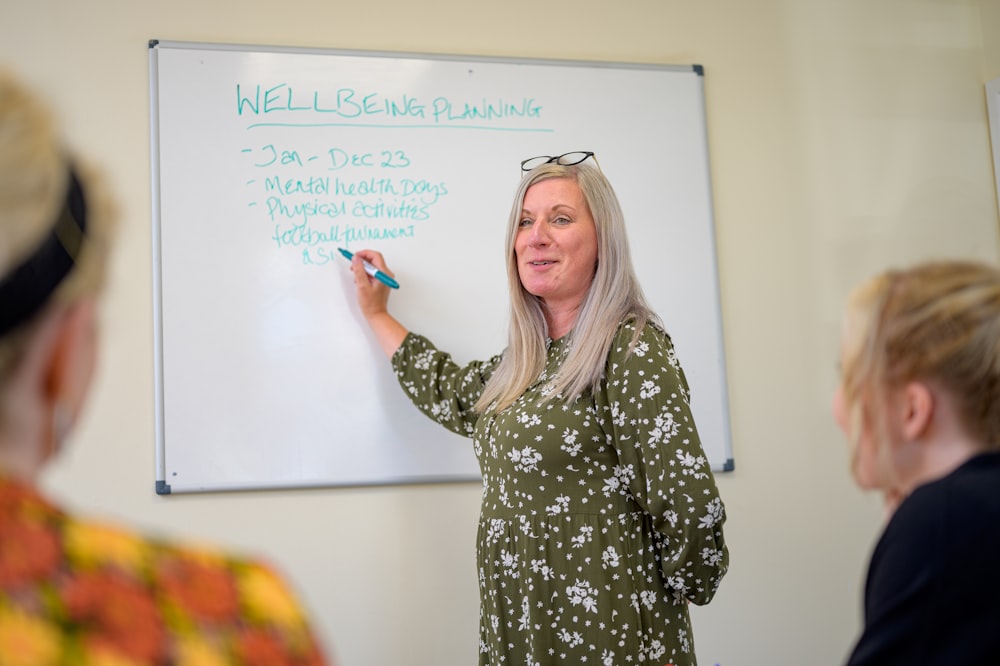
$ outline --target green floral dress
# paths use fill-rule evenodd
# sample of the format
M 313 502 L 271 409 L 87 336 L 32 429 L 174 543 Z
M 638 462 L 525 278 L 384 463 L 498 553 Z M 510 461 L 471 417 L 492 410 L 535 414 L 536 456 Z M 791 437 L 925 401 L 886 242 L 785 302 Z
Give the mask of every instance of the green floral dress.
M 283 581 L 269 568 L 258 562 L 235 559 L 208 548 L 173 545 L 150 539 L 112 525 L 75 519 L 48 501 L 33 488 L 0 475 L 0 666 L 88 665 L 93 666 L 229 666 L 237 664 L 280 666 L 321 666 L 325 661 L 298 602 Z
M 477 558 L 480 592 L 480 665 L 645 664 L 684 666 L 696 664 L 687 602 L 703 604 L 711 600 L 729 564 L 723 536 L 724 509 L 689 410 L 689 389 L 667 333 L 648 324 L 632 349 L 634 326 L 625 322 L 616 331 L 599 392 L 585 394 L 571 405 L 551 394 L 551 384 L 568 352 L 566 338 L 549 342 L 546 369 L 513 405 L 500 413 L 477 414 L 471 409 L 501 357 L 460 367 L 423 337 L 410 332 L 391 360 L 404 391 L 423 413 L 451 430 L 471 437 L 483 478 L 483 498 L 477 538 Z

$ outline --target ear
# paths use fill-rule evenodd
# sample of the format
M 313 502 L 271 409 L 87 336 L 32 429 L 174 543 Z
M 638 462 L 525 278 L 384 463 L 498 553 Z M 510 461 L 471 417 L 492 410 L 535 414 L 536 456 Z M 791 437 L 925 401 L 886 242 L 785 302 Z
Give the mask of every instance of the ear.
M 905 385 L 902 392 L 898 415 L 900 419 L 901 433 L 905 440 L 912 441 L 922 438 L 928 431 L 932 423 L 936 407 L 936 396 L 927 384 L 919 381 L 912 381 Z
M 86 299 L 68 306 L 60 315 L 45 364 L 43 391 L 49 406 L 69 411 L 70 419 L 75 418 L 88 390 L 94 366 L 96 349 L 95 330 L 96 307 L 93 299 Z

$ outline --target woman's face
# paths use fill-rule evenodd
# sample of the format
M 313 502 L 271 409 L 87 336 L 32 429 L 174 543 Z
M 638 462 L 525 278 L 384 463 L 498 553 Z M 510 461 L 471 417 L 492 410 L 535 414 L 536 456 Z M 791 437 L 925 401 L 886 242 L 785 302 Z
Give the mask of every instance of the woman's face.
M 864 404 L 864 396 L 856 398 L 860 404 L 850 405 L 846 403 L 843 376 L 833 396 L 832 410 L 834 418 L 844 433 L 850 447 L 851 457 L 851 471 L 857 485 L 865 491 L 882 487 L 877 438 L 874 433 L 871 408 Z M 846 325 L 842 334 L 839 367 L 850 367 L 849 363 L 859 352 L 860 341 L 858 334 Z
M 852 432 L 852 425 L 848 407 L 845 403 L 842 386 L 838 386 L 833 398 L 833 414 L 836 421 L 844 433 L 849 443 L 851 455 L 851 471 L 857 485 L 861 488 L 867 490 L 877 489 L 881 487 L 876 439 L 873 435 L 870 419 L 863 409 L 857 428 L 857 432 Z
M 515 254 L 520 282 L 528 292 L 542 299 L 549 309 L 577 309 L 582 302 L 593 280 L 598 253 L 595 222 L 579 186 L 570 178 L 550 178 L 531 185 L 526 192 L 519 226 L 515 240 Z

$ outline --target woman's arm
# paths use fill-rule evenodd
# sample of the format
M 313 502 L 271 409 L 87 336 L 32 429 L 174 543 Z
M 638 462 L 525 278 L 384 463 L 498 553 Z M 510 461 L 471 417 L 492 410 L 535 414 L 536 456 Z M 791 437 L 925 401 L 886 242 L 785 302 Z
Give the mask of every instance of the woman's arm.
M 429 340 L 419 334 L 409 333 L 391 359 L 398 380 L 406 395 L 417 408 L 427 416 L 455 433 L 465 436 L 472 436 L 479 416 L 474 407 L 502 356 L 498 355 L 486 361 L 474 361 L 464 366 L 457 365 L 450 355 L 437 349 Z
M 499 360 L 499 355 L 486 362 L 473 362 L 463 368 L 454 363 L 449 355 L 436 349 L 426 338 L 413 334 L 387 311 L 390 288 L 367 274 L 362 262 L 367 261 L 391 277 L 395 276 L 387 267 L 381 254 L 372 250 L 360 250 L 354 253 L 352 264 L 359 308 L 382 350 L 392 363 L 394 371 L 407 397 L 426 415 L 450 430 L 464 436 L 471 436 L 478 416 L 472 409 Z
M 729 555 L 723 535 L 725 512 L 709 463 L 702 448 L 689 404 L 688 386 L 669 337 L 662 331 L 647 323 L 633 350 L 629 351 L 634 329 L 628 325 L 621 327 L 614 337 L 610 351 L 604 390 L 612 436 L 620 459 L 623 479 L 641 509 L 648 513 L 659 538 L 662 575 L 678 600 L 683 598 L 700 605 L 710 601 L 728 568 Z
M 390 288 L 366 273 L 362 261 L 367 261 L 389 276 L 394 277 L 394 273 L 388 269 L 381 253 L 371 250 L 360 250 L 354 253 L 351 265 L 355 283 L 358 303 L 361 311 L 381 348 L 388 358 L 392 357 L 407 335 L 408 329 L 387 312 L 387 308 Z

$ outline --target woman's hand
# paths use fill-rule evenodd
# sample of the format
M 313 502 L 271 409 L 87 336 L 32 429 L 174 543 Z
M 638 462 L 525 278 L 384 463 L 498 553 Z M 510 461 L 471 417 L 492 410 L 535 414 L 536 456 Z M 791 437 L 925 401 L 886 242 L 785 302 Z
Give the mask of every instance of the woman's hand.
M 363 260 L 368 262 L 390 277 L 396 277 L 388 268 L 381 253 L 373 250 L 360 250 L 354 253 L 351 266 L 355 282 L 357 299 L 361 312 L 386 356 L 391 358 L 402 343 L 408 333 L 407 329 L 387 312 L 387 308 L 390 288 L 375 278 L 367 274 L 363 264 Z
M 366 273 L 363 263 L 363 259 L 391 277 L 395 274 L 388 268 L 381 253 L 373 250 L 360 250 L 355 252 L 351 264 L 351 269 L 354 275 L 358 303 L 363 316 L 370 321 L 372 317 L 387 313 L 387 307 L 390 288 Z

